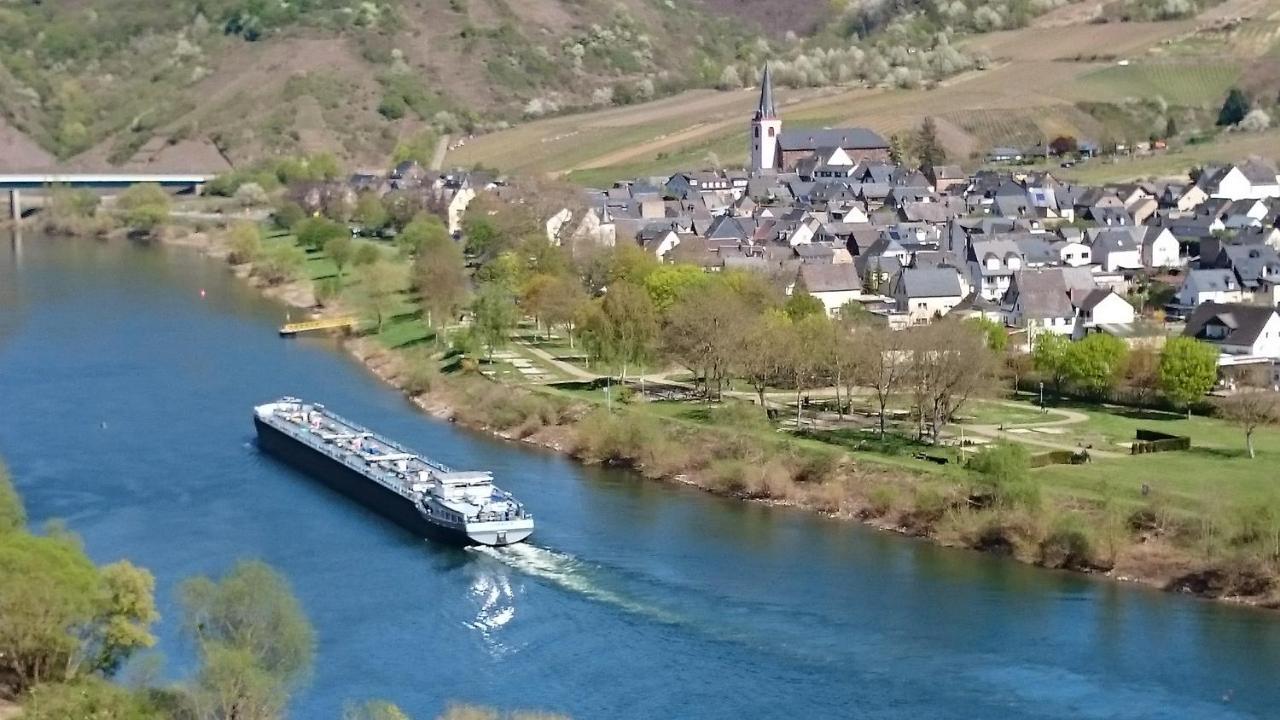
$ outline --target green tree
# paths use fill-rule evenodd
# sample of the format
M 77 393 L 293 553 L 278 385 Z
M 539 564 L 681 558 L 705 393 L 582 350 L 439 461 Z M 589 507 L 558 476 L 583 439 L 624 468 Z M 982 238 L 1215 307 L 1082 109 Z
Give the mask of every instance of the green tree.
M 681 294 L 692 288 L 706 283 L 709 276 L 698 266 L 690 264 L 671 264 L 659 266 L 647 274 L 644 280 L 644 286 L 649 295 L 655 309 L 660 313 L 664 312 L 674 304 Z
M 353 215 L 353 219 L 366 231 L 376 231 L 385 226 L 388 221 L 388 213 L 379 196 L 372 192 L 363 192 L 358 197 Z
M 0 462 L 0 535 L 23 530 L 26 524 L 26 516 L 22 501 L 13 485 L 10 475 L 6 467 Z
M 1075 386 L 1095 397 L 1102 398 L 1113 389 L 1125 371 L 1128 349 L 1123 340 L 1107 334 L 1094 333 L 1077 342 L 1070 343 L 1067 347 L 1066 358 L 1069 378 Z
M 915 144 L 916 155 L 922 165 L 931 167 L 943 164 L 947 161 L 946 152 L 938 135 L 936 121 L 931 117 L 925 117 L 915 137 Z
M 18 693 L 44 682 L 68 682 L 88 675 L 113 673 L 132 653 L 155 643 L 148 629 L 156 618 L 152 594 L 154 582 L 149 573 L 125 562 L 97 569 L 84 553 L 75 537 L 60 535 L 41 537 L 22 532 L 0 533 L 0 675 Z
M 488 283 L 478 288 L 472 303 L 473 327 L 479 339 L 486 348 L 488 359 L 492 361 L 494 351 L 504 346 L 508 341 L 511 332 L 519 319 L 513 294 L 504 286 L 496 283 Z
M 442 324 L 453 318 L 466 301 L 468 281 L 464 255 L 460 246 L 445 234 L 438 239 L 424 242 L 417 251 L 414 263 L 414 279 L 427 320 L 428 326 Z
M 273 720 L 281 716 L 290 694 L 308 675 L 315 652 L 314 632 L 286 581 L 266 564 L 255 561 L 241 561 L 219 581 L 201 576 L 185 582 L 182 591 L 186 629 L 197 644 L 202 663 L 191 693 L 199 717 L 220 720 Z
M 825 307 L 821 300 L 810 294 L 802 287 L 797 286 L 784 304 L 784 311 L 792 320 L 796 322 L 813 315 L 825 315 Z
M 251 262 L 262 252 L 262 233 L 260 228 L 257 224 L 250 222 L 238 222 L 232 226 L 229 232 L 229 246 L 228 261 L 234 264 L 241 264 Z
M 1055 393 L 1060 395 L 1064 384 L 1070 377 L 1069 353 L 1071 341 L 1064 336 L 1045 331 L 1038 336 L 1034 344 L 1031 355 L 1033 366 L 1041 375 L 1050 379 L 1054 387 Z
M 24 697 L 21 720 L 167 720 L 173 716 L 154 704 L 144 692 L 136 691 L 96 678 L 84 678 L 68 683 L 46 683 L 35 688 Z
M 292 230 L 308 216 L 303 208 L 295 202 L 286 200 L 279 205 L 275 210 L 272 216 L 274 223 L 280 228 L 286 230 Z
M 700 282 L 679 293 L 665 314 L 661 330 L 662 345 L 665 353 L 700 377 L 708 399 L 720 396 L 723 384 L 737 358 L 744 336 L 749 332 L 757 314 L 728 283 L 716 278 Z
M 991 498 L 991 502 L 997 506 L 1011 508 L 1019 506 L 1034 509 L 1040 506 L 1040 487 L 1030 476 L 1030 454 L 1026 447 L 1020 444 L 1002 442 L 983 448 L 968 461 L 968 468 L 977 475 L 976 481 L 977 489 Z
M 323 246 L 324 252 L 336 266 L 339 278 L 341 278 L 345 267 L 351 262 L 355 251 L 354 243 L 349 235 L 344 233 L 327 240 Z
M 983 317 L 976 317 L 967 321 L 974 325 L 984 335 L 987 347 L 995 353 L 1004 353 L 1007 347 L 1008 335 L 1003 324 L 991 319 Z
M 158 185 L 147 182 L 129 187 L 117 198 L 117 207 L 121 211 L 124 222 L 133 230 L 148 235 L 168 220 L 170 211 L 170 196 Z
M 353 254 L 351 261 L 352 266 L 364 266 L 376 263 L 384 259 L 384 254 L 376 244 L 366 242 L 357 245 Z
M 769 387 L 776 386 L 784 379 L 789 359 L 788 343 L 792 332 L 792 324 L 790 318 L 780 310 L 774 309 L 755 317 L 740 339 L 740 344 L 735 353 L 732 368 L 736 375 L 748 381 L 756 393 L 761 409 L 768 411 L 766 393 Z
M 349 231 L 339 223 L 324 217 L 311 217 L 303 220 L 295 226 L 295 233 L 299 243 L 308 248 L 315 250 L 321 250 L 328 241 L 337 237 L 350 235 Z
M 306 254 L 302 249 L 286 241 L 277 241 L 268 244 L 260 254 L 254 264 L 253 273 L 260 277 L 270 285 L 276 285 L 296 279 L 301 273 L 306 263 Z
M 1177 136 L 1178 128 L 1175 117 L 1171 114 L 1167 117 L 1164 133 L 1164 139 L 1171 140 Z
M 397 244 L 407 253 L 417 253 L 423 248 L 429 245 L 439 246 L 445 243 L 454 244 L 447 228 L 438 216 L 425 213 L 418 213 L 403 229 L 398 235 L 396 239 Z
M 379 260 L 370 264 L 358 266 L 355 272 L 355 281 L 350 290 L 352 299 L 362 313 L 374 321 L 376 332 L 381 332 L 387 319 L 400 303 L 400 294 L 406 289 L 408 282 L 408 268 L 404 265 L 386 260 Z
M 1217 121 L 1218 126 L 1232 126 L 1240 123 L 1251 110 L 1251 104 L 1247 96 L 1242 90 L 1232 86 L 1220 110 Z
M 1191 405 L 1210 391 L 1216 383 L 1218 352 L 1214 346 L 1186 337 L 1177 337 L 1169 340 L 1161 352 L 1158 370 L 1158 379 L 1161 390 L 1167 399 L 1176 407 L 1185 407 L 1189 418 L 1191 414 Z
M 651 357 L 658 331 L 657 316 L 648 293 L 633 283 L 623 281 L 612 284 L 605 296 L 598 304 L 598 312 L 589 315 L 587 324 L 583 325 L 582 332 L 590 349 L 603 361 L 620 366 L 621 379 L 625 381 L 629 367 Z
M 394 704 L 380 700 L 374 700 L 355 705 L 350 705 L 344 709 L 342 720 L 410 720 L 409 716 Z
M 890 138 L 889 159 L 890 163 L 897 165 L 903 164 L 906 160 L 907 150 L 905 141 L 897 134 L 892 134 Z

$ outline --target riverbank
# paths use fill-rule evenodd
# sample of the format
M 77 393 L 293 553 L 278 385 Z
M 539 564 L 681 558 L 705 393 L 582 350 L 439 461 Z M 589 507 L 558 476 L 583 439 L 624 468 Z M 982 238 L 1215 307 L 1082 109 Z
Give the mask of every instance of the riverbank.
M 1200 555 L 1174 532 L 1139 524 L 1136 512 L 1123 517 L 1110 508 L 1096 513 L 1054 498 L 1039 509 L 998 509 L 976 505 L 967 473 L 954 467 L 919 472 L 847 453 L 823 443 L 779 434 L 769 428 L 744 433 L 740 417 L 724 424 L 671 421 L 623 404 L 611 414 L 579 397 L 495 383 L 478 375 L 442 374 L 432 377 L 426 389 L 407 364 L 404 352 L 388 350 L 370 336 L 344 339 L 344 349 L 385 382 L 399 389 L 427 414 L 507 439 L 545 448 L 591 463 L 630 467 L 645 477 L 682 484 L 756 503 L 794 507 L 952 546 L 1003 555 L 1026 563 L 1078 572 L 1231 602 L 1272 607 L 1280 604 L 1269 568 Z M 253 276 L 247 264 L 232 269 L 269 297 L 310 313 L 315 307 L 310 280 L 269 286 Z M 226 261 L 226 242 L 218 235 L 194 234 L 166 242 L 194 247 L 210 257 Z

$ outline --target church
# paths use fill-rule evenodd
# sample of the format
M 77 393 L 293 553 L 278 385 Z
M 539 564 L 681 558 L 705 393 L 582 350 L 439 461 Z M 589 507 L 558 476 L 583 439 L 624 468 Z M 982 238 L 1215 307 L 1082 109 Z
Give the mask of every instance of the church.
M 751 137 L 750 168 L 753 175 L 794 171 L 799 163 L 819 155 L 829 157 L 840 150 L 853 162 L 872 161 L 888 162 L 890 144 L 874 131 L 864 128 L 804 128 L 784 130 L 774 102 L 770 67 L 766 65 L 763 72 L 758 106 L 751 123 Z

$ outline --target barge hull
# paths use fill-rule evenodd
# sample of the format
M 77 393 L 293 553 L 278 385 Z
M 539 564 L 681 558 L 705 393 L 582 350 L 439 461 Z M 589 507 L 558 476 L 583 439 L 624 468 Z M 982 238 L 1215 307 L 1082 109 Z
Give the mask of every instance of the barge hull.
M 416 536 L 455 544 L 470 545 L 479 544 L 465 533 L 429 522 L 422 516 L 412 502 L 336 460 L 304 444 L 266 423 L 255 415 L 254 420 L 259 447 L 325 485 L 393 521 Z

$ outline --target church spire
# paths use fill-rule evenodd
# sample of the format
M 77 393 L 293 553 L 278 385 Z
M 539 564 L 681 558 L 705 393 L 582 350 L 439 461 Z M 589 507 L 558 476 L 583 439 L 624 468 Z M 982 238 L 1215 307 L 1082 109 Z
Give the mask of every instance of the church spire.
M 771 73 L 771 69 L 766 61 L 763 72 L 761 83 L 761 89 L 759 102 L 755 117 L 756 120 L 767 119 L 773 119 L 777 117 L 776 109 L 774 104 Z

